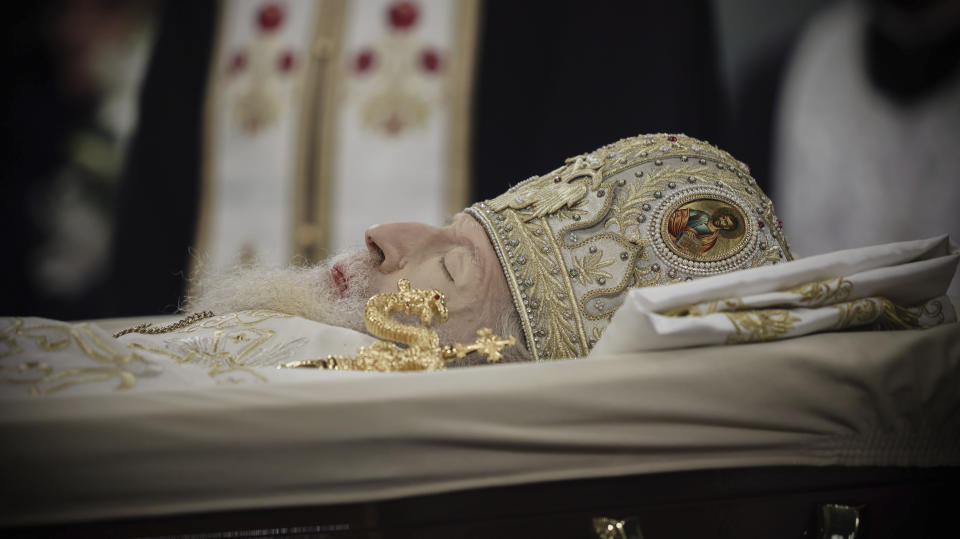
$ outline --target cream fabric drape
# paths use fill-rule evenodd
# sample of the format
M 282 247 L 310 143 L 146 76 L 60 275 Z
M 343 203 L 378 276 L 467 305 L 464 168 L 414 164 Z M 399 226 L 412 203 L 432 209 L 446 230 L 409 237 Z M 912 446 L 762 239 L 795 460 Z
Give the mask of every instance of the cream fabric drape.
M 960 466 L 960 328 L 954 323 L 927 330 L 830 333 L 756 344 L 595 356 L 589 359 L 482 367 L 423 373 L 356 376 L 341 372 L 297 371 L 299 381 L 168 391 L 119 392 L 54 399 L 9 399 L 0 409 L 0 471 L 4 478 L 0 525 L 166 515 L 189 512 L 345 503 L 527 482 L 729 467 L 796 466 Z
M 855 326 L 871 326 L 887 329 L 923 328 L 956 321 L 956 311 L 946 293 L 956 273 L 960 252 L 947 236 L 840 251 L 771 266 L 756 268 L 668 286 L 634 289 L 615 316 L 592 355 L 720 344 L 734 344 L 794 337 L 821 331 L 840 330 Z
M 204 319 L 173 331 L 154 334 L 129 333 L 116 339 L 95 323 L 70 323 L 38 318 L 0 318 L 0 340 L 5 346 L 0 357 L 0 399 L 62 398 L 99 393 L 134 393 L 167 390 L 202 389 L 222 385 L 253 384 L 304 380 L 302 372 L 277 369 L 277 365 L 288 361 L 307 360 L 334 355 L 349 355 L 374 341 L 372 337 L 352 330 L 323 324 L 273 311 L 259 310 L 223 314 Z M 141 320 L 131 319 L 124 324 L 113 323 L 114 327 L 140 325 Z M 346 373 L 356 377 L 371 373 Z M 167 324 L 159 322 L 152 327 L 161 328 Z

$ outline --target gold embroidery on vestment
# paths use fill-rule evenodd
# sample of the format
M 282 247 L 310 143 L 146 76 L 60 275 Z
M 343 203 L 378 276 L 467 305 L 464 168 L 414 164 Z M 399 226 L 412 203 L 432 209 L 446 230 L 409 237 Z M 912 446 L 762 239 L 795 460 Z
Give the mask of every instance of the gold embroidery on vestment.
M 745 302 L 740 298 L 732 298 L 727 299 L 679 307 L 669 310 L 663 316 L 677 317 L 704 316 L 719 312 L 728 312 L 735 311 L 743 307 Z
M 136 376 L 129 366 L 134 363 L 143 362 L 143 358 L 134 353 L 120 354 L 91 328 L 85 324 L 43 323 L 33 326 L 27 326 L 22 318 L 6 318 L 11 324 L 1 330 L 2 340 L 8 347 L 0 359 L 5 361 L 0 365 L 0 383 L 27 386 L 31 396 L 48 395 L 76 385 L 104 382 L 117 377 L 118 382 L 114 389 L 118 390 L 129 389 L 135 386 Z M 30 340 L 38 348 L 46 352 L 65 352 L 74 346 L 87 358 L 101 365 L 90 367 L 76 367 L 57 370 L 45 362 L 29 360 L 7 365 L 6 360 L 14 360 L 25 352 L 25 346 L 18 339 Z
M 792 315 L 789 310 L 776 309 L 729 312 L 722 313 L 729 319 L 734 328 L 734 333 L 727 336 L 726 344 L 740 344 L 767 341 L 782 338 L 789 330 L 793 329 L 795 323 L 800 322 L 800 318 Z
M 885 330 L 895 330 L 925 328 L 929 327 L 920 320 L 926 309 L 926 305 L 910 308 L 902 307 L 883 297 L 868 297 L 836 305 L 838 312 L 837 329 L 843 329 L 856 326 L 866 326 L 870 329 Z
M 834 279 L 808 283 L 783 291 L 790 293 L 797 294 L 801 296 L 797 301 L 801 304 L 812 307 L 819 306 L 830 303 L 835 303 L 847 300 L 851 294 L 853 289 L 853 283 L 842 277 Z

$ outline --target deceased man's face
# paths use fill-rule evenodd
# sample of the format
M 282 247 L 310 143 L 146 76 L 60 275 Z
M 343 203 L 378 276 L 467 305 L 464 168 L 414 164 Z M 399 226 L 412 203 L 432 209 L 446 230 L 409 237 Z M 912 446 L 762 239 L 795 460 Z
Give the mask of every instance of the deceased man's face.
M 477 328 L 486 327 L 496 328 L 503 317 L 513 309 L 507 284 L 494 251 L 480 224 L 465 213 L 458 213 L 447 226 L 439 227 L 417 223 L 398 223 L 372 226 L 365 233 L 366 248 L 346 251 L 315 266 L 275 269 L 256 267 L 237 268 L 223 275 L 205 275 L 196 282 L 196 294 L 187 301 L 191 311 L 210 310 L 219 313 L 250 309 L 272 309 L 336 325 L 364 331 L 363 310 L 367 300 L 375 294 L 396 292 L 398 279 L 407 278 L 415 288 L 437 289 L 445 294 L 450 315 L 448 322 L 435 327 L 444 342 L 473 342 Z
M 465 343 L 475 339 L 475 331 L 481 327 L 494 327 L 504 311 L 512 308 L 508 287 L 495 253 L 481 225 L 466 213 L 457 213 L 446 227 L 438 227 L 417 223 L 397 223 L 370 227 L 366 232 L 366 244 L 370 253 L 374 255 L 377 268 L 370 280 L 370 293 L 395 292 L 399 278 L 407 278 L 415 288 L 437 289 L 445 294 L 450 315 L 450 336 Z M 346 274 L 346 293 L 350 292 L 350 276 Z M 338 270 L 334 265 L 334 281 L 338 280 Z

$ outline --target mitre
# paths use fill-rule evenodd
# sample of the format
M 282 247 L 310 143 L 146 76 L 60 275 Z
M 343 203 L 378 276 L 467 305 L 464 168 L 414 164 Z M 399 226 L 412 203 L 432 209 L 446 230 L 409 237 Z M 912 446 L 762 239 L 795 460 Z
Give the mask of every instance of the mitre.
M 600 337 L 631 288 L 659 286 L 793 259 L 770 200 L 758 187 L 747 166 L 716 147 L 685 135 L 650 134 L 620 140 L 589 153 L 566 159 L 564 165 L 544 175 L 529 177 L 494 199 L 480 202 L 465 210 L 482 224 L 498 256 L 520 318 L 527 347 L 536 361 L 586 356 Z

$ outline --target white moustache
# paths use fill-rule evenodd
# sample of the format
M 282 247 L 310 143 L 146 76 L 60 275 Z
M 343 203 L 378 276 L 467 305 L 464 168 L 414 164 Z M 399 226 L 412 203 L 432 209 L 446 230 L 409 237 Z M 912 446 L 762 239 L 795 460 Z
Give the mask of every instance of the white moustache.
M 208 310 L 218 314 L 255 309 L 268 309 L 364 332 L 363 310 L 371 290 L 371 281 L 376 270 L 377 258 L 365 249 L 351 249 L 316 265 L 281 268 L 269 268 L 258 265 L 236 267 L 222 273 L 205 274 L 194 282 L 194 295 L 188 297 L 185 310 L 192 312 Z

